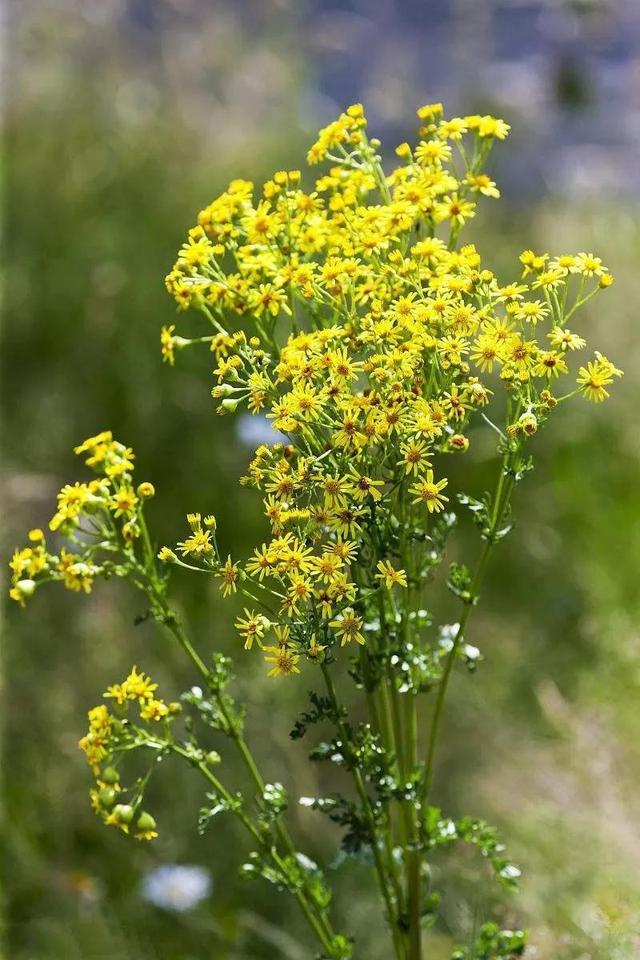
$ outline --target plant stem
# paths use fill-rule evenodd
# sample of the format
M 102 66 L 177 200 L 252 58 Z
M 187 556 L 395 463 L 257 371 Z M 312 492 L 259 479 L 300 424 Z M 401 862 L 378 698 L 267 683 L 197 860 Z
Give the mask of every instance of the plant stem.
M 333 936 L 331 930 L 327 931 L 316 916 L 307 901 L 303 891 L 299 887 L 291 890 L 296 899 L 309 925 L 324 949 L 330 957 L 333 949 L 331 941 Z M 286 876 L 286 867 L 275 849 L 246 814 L 241 810 L 233 810 L 235 814 L 248 832 L 270 858 L 278 869 Z M 219 795 L 233 808 L 233 797 L 220 781 L 203 762 L 193 764 L 193 760 L 187 751 L 174 744 L 170 747 L 174 752 L 191 762 L 212 785 Z
M 391 812 L 389 809 L 388 816 L 388 828 L 383 833 L 383 840 L 385 847 L 385 851 L 389 867 L 389 873 L 398 909 L 398 915 L 404 914 L 404 896 L 402 886 L 399 879 L 394 857 Z M 380 736 L 385 749 L 389 753 L 393 751 L 393 744 L 389 721 L 382 709 L 382 719 L 375 700 L 375 692 L 365 686 L 366 699 L 370 718 L 376 733 Z M 361 660 L 365 681 L 368 681 L 370 673 L 369 665 L 369 654 L 363 646 L 360 651 Z
M 444 703 L 451 674 L 470 614 L 477 598 L 477 592 L 483 579 L 489 557 L 494 541 L 494 536 L 507 508 L 514 479 L 507 474 L 511 453 L 507 452 L 503 458 L 497 488 L 493 499 L 490 523 L 483 548 L 469 589 L 470 597 L 465 606 L 446 661 L 444 671 L 440 682 L 430 731 L 421 790 L 421 804 L 423 808 L 427 802 L 432 784 L 435 753 L 441 724 Z
M 234 742 L 242 760 L 260 795 L 264 793 L 265 783 L 259 771 L 249 747 L 229 712 L 223 696 L 215 688 L 209 687 L 225 722 L 228 733 Z M 155 588 L 153 597 L 163 613 L 165 624 L 187 654 L 202 677 L 209 683 L 211 676 L 210 671 L 191 643 L 174 612 L 167 602 L 164 595 Z M 286 827 L 280 821 L 276 821 L 275 826 L 277 835 L 290 856 L 296 859 L 296 849 Z M 326 915 L 326 911 L 313 904 L 316 911 L 318 925 L 324 931 L 324 935 L 330 940 L 334 938 L 335 934 Z
M 402 812 L 405 826 L 404 856 L 406 868 L 406 891 L 408 911 L 409 960 L 422 960 L 422 938 L 421 917 L 422 885 L 420 839 L 418 811 L 414 794 L 416 783 L 415 775 L 418 768 L 418 738 L 417 695 L 411 683 L 409 690 L 403 696 L 404 705 L 403 744 L 404 771 L 403 776 L 405 788 L 410 790 L 408 797 L 403 800 Z M 398 507 L 400 518 L 400 538 L 399 542 L 401 563 L 406 569 L 408 584 L 402 610 L 401 631 L 403 657 L 410 658 L 412 654 L 410 613 L 413 609 L 413 598 L 416 587 L 412 552 L 409 548 L 407 536 L 411 521 L 411 508 L 407 511 L 405 485 L 401 480 L 398 498 Z
M 386 870 L 382 858 L 378 838 L 378 832 L 372 805 L 360 770 L 354 764 L 352 771 L 355 783 L 370 834 L 371 840 L 371 847 L 379 883 L 393 940 L 395 954 L 398 960 L 404 960 L 406 955 L 403 941 L 401 937 L 393 902 L 388 883 Z M 341 710 L 330 671 L 326 663 L 322 663 L 321 668 L 335 715 L 335 721 L 345 748 L 349 744 L 350 740 L 349 734 L 341 718 Z
M 405 853 L 407 860 L 407 895 L 409 922 L 409 960 L 422 960 L 421 927 L 421 853 L 419 847 L 418 813 L 415 800 L 411 798 L 408 810 L 410 833 L 409 846 Z M 418 765 L 417 702 L 417 697 L 414 692 L 407 694 L 406 711 L 407 754 L 409 758 L 410 770 L 415 771 Z

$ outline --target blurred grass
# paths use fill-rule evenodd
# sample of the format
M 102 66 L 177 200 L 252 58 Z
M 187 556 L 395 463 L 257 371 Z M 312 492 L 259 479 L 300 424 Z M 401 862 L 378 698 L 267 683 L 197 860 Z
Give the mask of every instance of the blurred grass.
M 472 638 L 486 655 L 477 677 L 459 677 L 447 715 L 452 729 L 440 759 L 438 802 L 499 823 L 525 872 L 522 895 L 503 906 L 505 922 L 531 924 L 540 956 L 563 960 L 625 960 L 638 954 L 640 902 L 637 778 L 640 774 L 637 704 L 640 663 L 637 576 L 640 548 L 637 482 L 640 439 L 635 411 L 640 370 L 633 304 L 640 238 L 636 208 L 604 203 L 583 208 L 550 198 L 534 207 L 491 209 L 472 229 L 488 263 L 510 276 L 520 248 L 595 249 L 619 279 L 585 321 L 591 339 L 627 371 L 603 409 L 577 405 L 535 439 L 537 468 L 518 491 L 516 532 L 497 553 Z M 51 87 L 26 88 L 10 107 L 5 132 L 6 239 L 2 390 L 5 419 L 3 470 L 6 553 L 28 527 L 47 520 L 57 488 L 79 470 L 70 448 L 107 425 L 137 451 L 139 476 L 156 482 L 153 522 L 158 542 L 175 540 L 187 509 L 217 512 L 223 541 L 242 554 L 254 543 L 262 524 L 257 498 L 236 484 L 248 458 L 229 419 L 215 418 L 208 392 L 210 361 L 205 354 L 182 354 L 174 371 L 160 365 L 158 329 L 174 317 L 161 281 L 195 212 L 233 176 L 264 177 L 274 168 L 300 162 L 305 140 L 292 116 L 298 75 L 294 57 L 281 104 L 234 146 L 204 134 L 174 89 L 162 90 L 162 109 L 142 110 L 151 85 L 128 88 L 135 107 L 114 115 L 111 95 L 132 69 L 94 49 L 97 63 L 86 57 L 82 83 L 58 67 Z M 101 826 L 87 805 L 89 777 L 75 744 L 101 691 L 136 661 L 174 695 L 194 680 L 175 650 L 147 624 L 132 628 L 141 600 L 112 583 L 84 599 L 51 589 L 25 611 L 7 610 L 4 649 L 4 801 L 1 846 L 8 954 L 14 960 L 133 960 L 305 956 L 305 934 L 284 897 L 234 879 L 243 839 L 227 824 L 199 840 L 194 825 L 201 794 L 197 784 L 168 768 L 156 782 L 152 804 L 162 835 L 151 847 L 134 846 Z M 307 769 L 303 748 L 287 740 L 292 718 L 304 701 L 305 685 L 268 684 L 251 659 L 239 663 L 244 695 L 251 705 L 250 736 L 259 744 L 269 775 L 291 783 L 293 795 L 314 792 L 318 771 Z M 186 917 L 167 916 L 140 901 L 138 886 L 143 872 L 164 861 L 210 864 L 215 884 L 213 900 Z M 202 647 L 230 647 L 233 612 L 206 583 L 178 577 L 176 588 Z M 362 870 L 348 878 L 336 870 L 338 915 L 360 936 L 364 956 L 383 957 Z M 435 960 L 448 955 L 449 931 L 465 922 L 463 899 L 479 897 L 470 863 L 464 858 L 453 873 Z M 293 813 L 310 854 L 324 856 L 334 835 L 312 815 Z M 488 468 L 480 450 L 471 467 L 480 489 Z M 474 549 L 463 526 L 459 550 Z

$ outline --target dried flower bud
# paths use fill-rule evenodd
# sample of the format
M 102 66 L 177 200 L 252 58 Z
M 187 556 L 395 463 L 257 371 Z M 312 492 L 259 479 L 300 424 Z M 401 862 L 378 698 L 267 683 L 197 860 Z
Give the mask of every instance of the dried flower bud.
M 448 446 L 453 451 L 459 451 L 463 452 L 467 450 L 469 446 L 469 439 L 465 436 L 461 434 L 453 434 L 448 439 Z

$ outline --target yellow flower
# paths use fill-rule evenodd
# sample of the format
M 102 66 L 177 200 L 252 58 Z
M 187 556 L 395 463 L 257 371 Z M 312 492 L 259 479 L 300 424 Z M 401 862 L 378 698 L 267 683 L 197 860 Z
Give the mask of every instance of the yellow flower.
M 421 440 L 412 440 L 401 444 L 400 449 L 403 458 L 397 464 L 404 466 L 406 475 L 417 475 L 422 471 L 428 468 L 430 464 L 428 457 L 428 448 L 425 442 Z
M 261 640 L 268 622 L 264 616 L 244 608 L 244 619 L 239 617 L 234 624 L 236 628 L 244 639 L 244 649 L 250 650 L 255 640 L 261 646 Z
M 191 555 L 200 558 L 205 557 L 213 553 L 214 549 L 211 539 L 212 535 L 211 531 L 196 530 L 192 535 L 185 540 L 177 544 L 179 550 L 184 556 Z
M 380 480 L 375 480 L 369 477 L 362 475 L 352 466 L 350 469 L 351 480 L 352 486 L 350 491 L 354 500 L 360 502 L 364 501 L 367 497 L 371 497 L 375 502 L 380 501 L 382 497 L 382 493 L 378 488 L 384 486 L 384 481 Z
M 596 360 L 588 363 L 579 369 L 577 382 L 586 398 L 592 402 L 601 402 L 610 396 L 606 388 L 612 383 L 614 377 L 622 376 L 622 371 L 618 370 L 609 360 L 600 353 L 596 352 Z
M 414 505 L 422 503 L 426 505 L 429 512 L 439 512 L 444 509 L 444 504 L 448 501 L 448 497 L 440 493 L 448 484 L 448 480 L 444 478 L 434 483 L 434 474 L 432 470 L 427 470 L 425 479 L 410 488 L 410 492 L 414 494 L 415 499 L 412 501 Z
M 538 357 L 538 363 L 534 372 L 539 376 L 545 376 L 548 378 L 556 377 L 569 371 L 565 360 L 561 353 L 554 351 L 542 351 Z
M 552 345 L 557 348 L 563 351 L 571 351 L 583 348 L 586 344 L 585 340 L 579 336 L 573 333 L 567 328 L 555 326 L 547 335 Z
M 57 569 L 61 576 L 64 584 L 67 589 L 77 592 L 83 591 L 87 593 L 91 592 L 93 581 L 99 569 L 96 565 L 86 562 L 79 556 L 67 552 L 66 548 L 62 548 L 58 562 Z
M 112 729 L 112 719 L 106 706 L 100 705 L 93 708 L 88 712 L 89 726 L 89 731 L 79 742 L 79 747 L 84 752 L 88 762 L 95 774 L 99 771 L 102 761 L 108 756 Z
M 138 503 L 138 498 L 132 488 L 127 486 L 121 486 L 114 494 L 111 499 L 110 504 L 116 518 L 125 514 L 129 515 L 133 513 Z
M 136 666 L 133 666 L 129 675 L 121 684 L 115 684 L 108 688 L 104 695 L 106 698 L 113 698 L 120 706 L 127 700 L 137 701 L 143 706 L 145 702 L 153 700 L 153 695 L 158 685 L 154 683 L 143 673 L 138 673 Z
M 353 640 L 360 644 L 365 644 L 365 639 L 361 631 L 363 626 L 363 622 L 361 618 L 357 616 L 352 608 L 346 608 L 335 619 L 330 622 L 330 626 L 334 628 L 340 639 L 342 647 Z
M 144 720 L 149 720 L 158 721 L 169 715 L 169 708 L 162 700 L 150 699 L 145 701 L 140 711 L 140 717 Z
M 161 341 L 161 353 L 163 361 L 169 363 L 172 367 L 175 362 L 175 338 L 172 333 L 175 329 L 175 324 L 162 327 L 160 339 Z
M 225 597 L 237 591 L 237 585 L 239 578 L 239 569 L 237 564 L 232 562 L 230 555 L 220 571 L 219 576 L 221 577 L 220 590 Z
M 407 587 L 407 580 L 405 571 L 401 569 L 397 569 L 387 560 L 382 560 L 377 563 L 378 574 L 376 574 L 376 578 L 382 581 L 387 589 L 391 589 L 395 585 Z
M 268 676 L 283 676 L 301 673 L 297 665 L 300 659 L 299 655 L 291 651 L 285 646 L 280 645 L 278 646 L 267 646 L 262 649 L 266 652 L 265 660 L 267 664 L 271 664 L 272 668 L 268 672 Z

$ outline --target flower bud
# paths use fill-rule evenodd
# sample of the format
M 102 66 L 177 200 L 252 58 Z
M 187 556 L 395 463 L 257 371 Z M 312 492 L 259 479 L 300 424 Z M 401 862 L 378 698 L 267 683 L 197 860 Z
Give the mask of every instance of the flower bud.
M 218 752 L 213 750 L 206 754 L 205 761 L 210 766 L 216 766 L 221 762 L 221 758 Z
M 240 402 L 240 399 L 234 399 L 228 398 L 222 400 L 220 407 L 221 411 L 231 413 L 235 412 Z
M 149 482 L 143 482 L 138 485 L 137 490 L 137 494 L 142 498 L 147 499 L 152 498 L 155 494 L 155 489 L 153 485 Z
M 147 811 L 142 811 L 136 822 L 136 829 L 142 832 L 153 831 L 156 827 L 156 821 Z
M 129 521 L 123 525 L 122 530 L 123 537 L 126 541 L 130 542 L 136 539 L 140 536 L 140 528 L 138 524 L 133 521 Z
M 538 428 L 537 418 L 532 413 L 524 413 L 517 422 L 516 426 L 521 430 L 528 435 L 534 434 Z
M 466 451 L 469 446 L 469 439 L 461 434 L 453 434 L 448 439 L 448 446 L 453 451 Z
M 98 801 L 101 807 L 111 808 L 115 802 L 116 796 L 116 791 L 111 787 L 102 787 L 98 793 Z
M 117 784 L 119 781 L 119 774 L 116 768 L 109 766 L 104 769 L 100 775 L 99 779 L 103 782 L 107 784 Z
M 33 595 L 36 587 L 35 581 L 31 579 L 24 579 L 17 582 L 15 586 L 18 591 L 25 597 L 29 597 Z
M 158 559 L 163 562 L 175 562 L 178 558 L 174 551 L 168 547 L 164 546 L 160 550 L 157 555 Z
M 226 383 L 223 383 L 216 386 L 211 390 L 211 394 L 214 399 L 219 399 L 229 397 L 238 389 Z
M 126 825 L 130 824 L 133 819 L 134 813 L 134 808 L 127 804 L 117 804 L 113 810 L 113 817 L 118 823 Z

